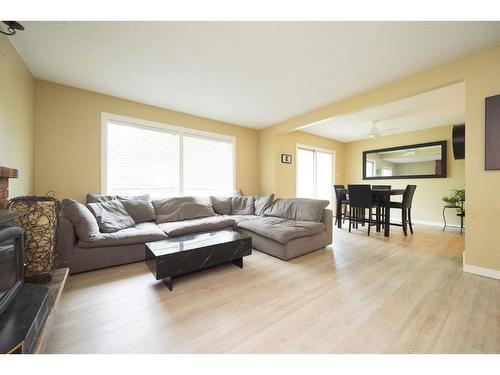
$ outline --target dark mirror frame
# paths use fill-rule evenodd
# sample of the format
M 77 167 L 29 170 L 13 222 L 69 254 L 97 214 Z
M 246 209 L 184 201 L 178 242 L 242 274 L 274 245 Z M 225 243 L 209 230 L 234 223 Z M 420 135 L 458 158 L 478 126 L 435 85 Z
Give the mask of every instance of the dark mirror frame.
M 404 179 L 427 178 L 447 178 L 447 140 L 440 141 L 416 144 L 400 146 L 388 148 L 363 151 L 362 165 L 363 175 L 363 180 L 372 180 L 395 179 Z M 394 176 L 384 176 L 366 177 L 366 166 L 367 154 L 371 153 L 375 153 L 393 151 L 397 151 L 422 147 L 428 147 L 431 146 L 441 146 L 441 156 L 442 164 L 441 173 L 432 175 L 416 175 Z

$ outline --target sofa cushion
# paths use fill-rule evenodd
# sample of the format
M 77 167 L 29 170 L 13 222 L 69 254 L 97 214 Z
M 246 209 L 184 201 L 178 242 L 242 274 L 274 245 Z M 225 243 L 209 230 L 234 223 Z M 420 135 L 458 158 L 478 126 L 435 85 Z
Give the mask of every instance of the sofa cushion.
M 273 217 L 262 217 L 258 219 L 242 221 L 238 224 L 238 227 L 254 232 L 262 236 L 269 238 L 278 242 L 284 244 L 295 238 L 310 236 L 320 233 L 325 230 L 325 225 L 321 223 L 309 221 L 296 221 Z
M 205 197 L 175 197 L 152 201 L 156 215 L 156 223 L 172 222 L 190 219 L 213 216 L 215 215 L 209 199 Z
M 232 227 L 235 225 L 235 221 L 226 217 L 220 216 L 216 217 L 212 217 L 192 219 L 175 222 L 170 222 L 158 224 L 158 227 L 166 234 L 170 237 L 174 237 L 184 235 L 209 231 Z
M 149 194 L 145 194 L 140 196 L 118 197 L 122 203 L 124 207 L 128 213 L 136 223 L 138 223 L 156 220 L 156 216 L 155 211 L 150 198 Z
M 95 236 L 99 235 L 99 227 L 96 219 L 87 207 L 80 203 L 72 199 L 64 199 L 62 202 L 62 208 L 63 216 L 70 220 L 75 228 L 79 240 L 85 241 L 89 241 Z
M 231 214 L 238 215 L 255 215 L 255 198 L 252 196 L 233 196 L 232 199 L 232 207 Z
M 329 201 L 325 200 L 320 200 L 301 198 L 288 198 L 286 199 L 278 199 L 268 208 L 264 214 L 264 216 L 273 216 L 291 220 L 308 221 L 321 222 L 324 209 L 329 205 Z
M 112 233 L 117 231 L 135 226 L 135 222 L 126 211 L 122 203 L 118 200 L 112 200 L 99 203 L 89 203 L 87 206 L 95 217 L 97 221 L 100 231 L 104 233 Z
M 273 202 L 274 198 L 274 194 L 270 194 L 272 195 L 264 196 L 256 196 L 255 199 L 255 215 L 264 215 L 264 212 L 270 207 Z
M 232 197 L 219 197 L 211 196 L 210 198 L 213 209 L 217 214 L 226 215 L 230 215 L 232 210 Z
M 125 229 L 112 233 L 101 233 L 89 239 L 89 241 L 79 241 L 78 245 L 82 248 L 91 248 L 112 246 L 136 244 L 141 244 L 154 241 L 161 240 L 168 238 L 156 224 L 151 222 L 138 223 L 135 227 Z
M 261 216 L 253 215 L 224 215 L 223 217 L 225 218 L 234 220 L 237 226 L 241 221 L 253 220 L 261 218 Z
M 87 204 L 92 203 L 99 203 L 114 200 L 118 199 L 119 198 L 115 195 L 107 195 L 91 194 L 87 194 L 86 198 L 86 202 Z

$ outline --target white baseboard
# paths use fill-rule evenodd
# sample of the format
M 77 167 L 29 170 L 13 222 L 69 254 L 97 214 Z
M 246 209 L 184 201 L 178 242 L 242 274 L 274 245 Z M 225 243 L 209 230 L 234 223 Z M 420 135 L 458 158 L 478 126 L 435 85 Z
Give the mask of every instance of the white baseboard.
M 417 224 L 433 226 L 440 227 L 442 228 L 444 225 L 444 223 L 442 222 L 420 221 L 422 220 L 412 220 L 413 225 L 414 224 Z M 447 224 L 447 227 L 460 228 L 460 225 L 454 224 Z
M 482 276 L 500 280 L 500 271 L 481 267 L 466 264 L 464 259 L 463 266 L 463 271 L 469 273 Z
M 417 220 L 412 220 L 413 225 L 414 224 L 427 225 L 432 226 L 439 227 L 443 228 L 444 224 L 443 222 L 436 222 Z M 457 228 L 460 229 L 460 225 L 456 224 L 447 224 L 447 227 Z M 391 216 L 391 222 L 397 223 L 401 224 L 401 221 L 397 220 L 392 220 L 392 214 Z

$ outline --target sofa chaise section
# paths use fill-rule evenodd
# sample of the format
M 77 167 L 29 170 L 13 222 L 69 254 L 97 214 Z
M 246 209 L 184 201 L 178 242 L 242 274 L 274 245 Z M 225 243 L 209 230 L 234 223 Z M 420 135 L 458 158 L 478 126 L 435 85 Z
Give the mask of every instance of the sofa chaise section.
M 251 236 L 253 248 L 284 260 L 288 260 L 311 252 L 322 248 L 332 243 L 333 219 L 333 214 L 331 210 L 325 209 L 320 222 L 293 221 L 274 217 L 267 217 L 253 221 L 244 221 L 239 224 L 240 231 Z

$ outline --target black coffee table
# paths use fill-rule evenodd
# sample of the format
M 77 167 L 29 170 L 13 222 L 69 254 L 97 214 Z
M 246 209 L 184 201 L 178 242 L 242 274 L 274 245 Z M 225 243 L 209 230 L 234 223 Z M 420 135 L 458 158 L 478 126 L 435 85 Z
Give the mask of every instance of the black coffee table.
M 233 263 L 243 269 L 243 257 L 251 255 L 252 249 L 252 240 L 250 236 L 231 230 L 224 230 L 215 232 L 189 235 L 172 238 L 160 241 L 150 242 L 145 244 L 146 262 L 149 268 L 157 280 L 163 280 L 167 287 L 172 291 L 172 279 L 182 275 L 229 262 Z

